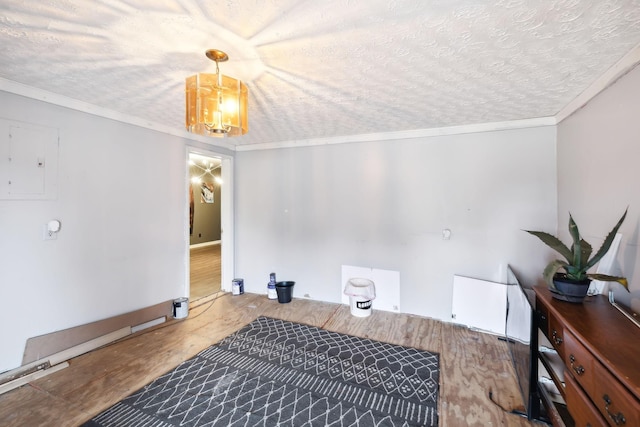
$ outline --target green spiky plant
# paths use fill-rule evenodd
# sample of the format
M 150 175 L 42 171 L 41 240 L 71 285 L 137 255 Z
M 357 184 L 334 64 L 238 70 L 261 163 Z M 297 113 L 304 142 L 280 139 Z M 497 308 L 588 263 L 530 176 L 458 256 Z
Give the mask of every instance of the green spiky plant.
M 565 280 L 580 282 L 584 282 L 590 279 L 604 281 L 615 281 L 621 284 L 628 290 L 627 278 L 602 274 L 587 273 L 608 251 L 618 230 L 626 217 L 627 209 L 613 229 L 607 236 L 599 250 L 591 258 L 592 248 L 590 244 L 580 237 L 578 228 L 570 213 L 569 224 L 569 232 L 573 240 L 573 244 L 570 249 L 556 237 L 546 232 L 523 230 L 539 238 L 541 241 L 564 257 L 565 260 L 560 259 L 552 261 L 547 265 L 543 272 L 543 276 L 548 285 L 554 289 L 553 278 L 560 270 L 565 270 Z

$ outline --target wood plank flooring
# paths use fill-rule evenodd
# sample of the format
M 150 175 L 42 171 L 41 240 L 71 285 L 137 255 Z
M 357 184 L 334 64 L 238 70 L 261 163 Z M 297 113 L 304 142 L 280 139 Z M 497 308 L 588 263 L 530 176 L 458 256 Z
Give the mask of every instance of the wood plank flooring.
M 199 300 L 200 304 L 191 308 L 187 319 L 170 321 L 151 330 L 143 331 L 110 345 L 70 360 L 69 367 L 0 396 L 0 426 L 75 426 L 87 420 L 202 350 L 262 315 L 308 324 L 339 332 L 440 353 L 441 367 L 439 409 L 441 427 L 474 426 L 522 426 L 539 425 L 503 411 L 488 398 L 490 389 L 500 406 L 511 409 L 522 405 L 506 344 L 495 337 L 443 322 L 411 315 L 374 311 L 368 319 L 351 316 L 348 306 L 297 299 L 288 304 L 281 304 L 262 295 L 248 294 L 233 296 L 226 292 Z
M 221 290 L 221 244 L 215 244 L 206 246 L 190 249 L 190 301 L 195 301 L 201 298 L 215 293 Z

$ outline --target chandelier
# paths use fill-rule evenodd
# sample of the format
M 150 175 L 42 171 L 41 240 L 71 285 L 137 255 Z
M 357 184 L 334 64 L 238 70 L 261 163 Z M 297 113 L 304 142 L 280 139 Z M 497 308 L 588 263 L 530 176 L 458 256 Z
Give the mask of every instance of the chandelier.
M 245 135 L 248 130 L 248 88 L 239 80 L 220 74 L 219 67 L 219 62 L 224 62 L 228 60 L 228 55 L 224 52 L 214 49 L 206 50 L 206 56 L 216 63 L 216 74 L 200 73 L 186 78 L 186 127 L 189 132 L 207 136 L 223 137 Z

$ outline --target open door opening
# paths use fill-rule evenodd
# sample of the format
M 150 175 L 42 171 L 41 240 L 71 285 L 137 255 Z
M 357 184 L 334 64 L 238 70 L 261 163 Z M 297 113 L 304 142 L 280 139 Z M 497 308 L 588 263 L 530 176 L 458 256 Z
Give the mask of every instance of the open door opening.
M 189 208 L 189 282 L 190 286 L 189 299 L 195 301 L 221 291 L 222 271 L 222 184 L 222 159 L 194 153 L 189 153 L 189 188 L 188 192 Z

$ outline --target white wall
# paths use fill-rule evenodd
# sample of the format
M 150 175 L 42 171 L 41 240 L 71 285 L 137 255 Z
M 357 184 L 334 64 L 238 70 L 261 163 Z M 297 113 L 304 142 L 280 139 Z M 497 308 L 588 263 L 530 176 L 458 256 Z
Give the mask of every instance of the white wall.
M 59 129 L 59 155 L 58 196 L 56 200 L 44 201 L 0 200 L 0 300 L 4 303 L 0 314 L 0 372 L 21 365 L 25 342 L 29 338 L 149 306 L 185 295 L 187 251 L 186 232 L 187 217 L 185 140 L 175 137 L 10 94 L 0 91 L 0 119 L 29 122 Z M 42 241 L 41 226 L 53 218 L 61 220 L 63 225 L 56 241 Z
M 556 229 L 556 127 L 537 128 L 404 140 L 341 144 L 299 148 L 237 152 L 236 157 L 236 275 L 245 279 L 245 287 L 250 292 L 265 292 L 270 271 L 276 271 L 279 280 L 296 280 L 294 296 L 339 302 L 341 293 L 341 264 L 400 271 L 401 311 L 450 321 L 453 274 L 491 280 L 504 280 L 506 264 L 511 263 L 529 285 L 537 282 L 545 262 L 545 251 L 538 242 L 520 229 L 545 229 L 551 231 Z M 446 228 L 452 231 L 451 240 L 443 240 L 441 231 Z
M 453 274 L 502 281 L 507 262 L 529 283 L 537 281 L 546 255 L 539 242 L 519 230 L 525 228 L 556 229 L 555 127 L 525 129 L 407 140 L 358 143 L 237 153 L 235 171 L 236 276 L 244 278 L 248 292 L 264 292 L 270 271 L 278 272 L 278 278 L 297 280 L 295 296 L 338 302 L 341 294 L 340 271 L 343 264 L 400 271 L 402 311 L 450 320 Z M 58 197 L 50 201 L 0 201 L 0 296 L 5 305 L 0 312 L 0 371 L 19 366 L 26 339 L 137 309 L 185 295 L 187 251 L 186 236 L 186 144 L 219 152 L 212 147 L 0 91 L 0 118 L 59 128 L 60 135 Z M 41 240 L 41 225 L 53 218 L 61 219 L 63 228 L 56 241 Z M 451 241 L 442 240 L 442 229 L 452 229 Z
M 559 124 L 558 129 L 558 181 L 559 231 L 563 241 L 570 242 L 567 230 L 568 219 L 570 211 L 584 238 L 597 250 L 628 205 L 629 213 L 621 229 L 623 236 L 619 252 L 619 271 L 630 280 L 630 287 L 637 299 L 640 298 L 640 275 L 637 271 L 640 264 L 639 238 L 640 194 L 638 187 L 640 179 L 640 66 L 636 68 L 596 97 L 583 108 Z

